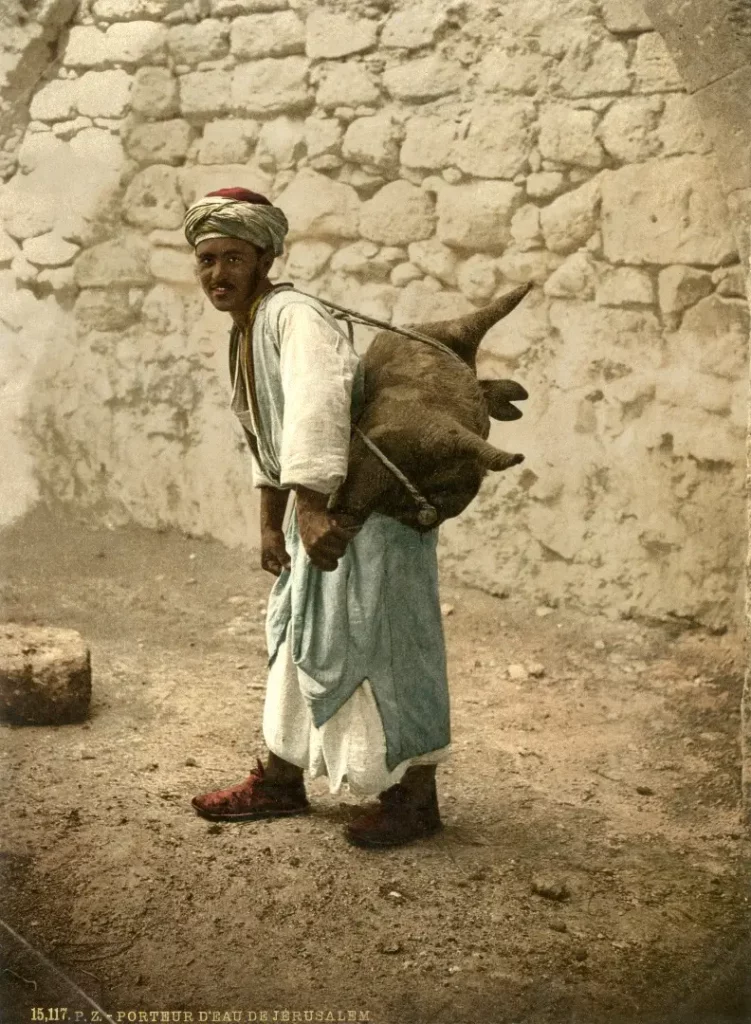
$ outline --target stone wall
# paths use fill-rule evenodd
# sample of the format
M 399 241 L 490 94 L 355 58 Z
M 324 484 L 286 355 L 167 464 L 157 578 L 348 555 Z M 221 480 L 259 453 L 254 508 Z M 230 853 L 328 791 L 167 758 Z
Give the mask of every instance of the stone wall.
M 444 529 L 443 561 L 470 581 L 498 593 L 514 591 L 541 602 L 565 601 L 618 614 L 697 619 L 718 627 L 741 622 L 747 315 L 743 279 L 710 145 L 665 47 L 635 0 L 463 0 L 457 3 L 264 0 L 96 0 L 81 5 L 28 109 L 29 121 L 0 196 L 0 285 L 12 294 L 10 324 L 18 352 L 35 353 L 26 419 L 44 486 L 67 499 L 116 508 L 150 526 L 165 522 L 239 543 L 251 537 L 255 514 L 241 442 L 226 410 L 225 323 L 201 302 L 179 228 L 186 203 L 213 187 L 239 183 L 268 193 L 285 208 L 292 226 L 288 254 L 275 273 L 313 292 L 397 323 L 460 313 L 523 280 L 539 284 L 520 309 L 490 333 L 483 349 L 482 372 L 520 379 L 531 393 L 522 422 L 497 427 L 492 440 L 528 456 L 523 468 L 490 479 L 470 511 Z

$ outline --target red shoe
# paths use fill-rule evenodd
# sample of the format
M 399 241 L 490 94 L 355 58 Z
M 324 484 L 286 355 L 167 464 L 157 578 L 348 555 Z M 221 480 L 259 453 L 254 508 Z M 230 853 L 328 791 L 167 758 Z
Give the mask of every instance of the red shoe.
M 415 798 L 404 786 L 396 784 L 379 795 L 379 804 L 371 807 L 347 826 L 345 834 L 348 841 L 354 845 L 367 848 L 383 848 L 399 846 L 432 835 L 442 828 L 436 793 L 434 789 L 427 802 L 418 803 Z
M 234 786 L 195 797 L 191 802 L 198 814 L 212 821 L 244 821 L 295 815 L 308 812 L 309 806 L 303 782 L 285 783 L 272 782 L 266 778 L 263 764 L 258 759 L 257 766 L 245 781 Z

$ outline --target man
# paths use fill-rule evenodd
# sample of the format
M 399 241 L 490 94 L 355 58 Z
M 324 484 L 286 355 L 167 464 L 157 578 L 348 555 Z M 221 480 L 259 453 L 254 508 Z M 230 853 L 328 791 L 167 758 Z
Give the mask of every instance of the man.
M 252 455 L 254 481 L 261 498 L 261 565 L 278 578 L 270 596 L 267 623 L 270 665 L 263 720 L 268 756 L 243 783 L 193 799 L 196 812 L 211 820 L 236 821 L 301 814 L 309 808 L 302 774 L 327 775 L 332 793 L 346 781 L 354 794 L 379 796 L 379 802 L 347 826 L 347 840 L 364 847 L 395 846 L 429 835 L 441 827 L 435 784 L 436 765 L 448 754 L 449 714 L 444 645 L 437 586 L 436 531 L 424 535 L 384 516 L 373 515 L 363 524 L 339 522 L 328 510 L 329 500 L 346 477 L 351 423 L 363 400 L 363 382 L 359 362 L 344 331 L 320 303 L 286 286 L 273 287 L 268 277 L 274 259 L 281 254 L 288 226 L 284 213 L 259 194 L 235 187 L 210 193 L 186 211 L 185 234 L 195 253 L 199 280 L 212 305 L 231 316 L 230 355 L 232 407 L 244 429 Z M 285 535 L 283 524 L 291 492 L 295 503 Z

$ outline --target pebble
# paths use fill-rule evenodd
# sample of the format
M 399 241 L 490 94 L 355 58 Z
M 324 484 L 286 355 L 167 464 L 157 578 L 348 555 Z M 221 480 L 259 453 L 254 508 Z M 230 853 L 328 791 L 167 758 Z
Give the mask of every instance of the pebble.
M 445 617 L 451 616 L 454 613 L 455 609 L 454 605 L 448 604 L 441 604 L 441 614 Z
M 544 666 L 538 662 L 532 662 L 527 665 L 527 670 L 530 676 L 537 678 L 541 678 L 545 676 L 546 671 Z
M 550 926 L 551 930 L 561 933 L 566 933 L 568 929 L 566 923 L 562 921 L 551 921 Z
M 512 664 L 507 667 L 507 674 L 511 680 L 520 681 L 526 680 L 528 677 L 528 671 L 522 664 Z
M 198 767 L 198 763 L 195 758 L 191 757 L 187 757 L 184 763 L 186 767 Z
M 599 650 L 604 650 L 606 645 L 605 644 L 603 640 L 600 639 L 594 642 L 594 647 Z
M 648 796 L 654 795 L 654 791 L 650 786 L 641 785 L 636 787 L 636 792 L 641 795 Z
M 387 892 L 387 897 L 394 900 L 398 902 L 404 900 L 404 896 L 399 892 L 395 890 Z
M 381 951 L 385 954 L 399 954 L 402 950 L 402 946 L 399 942 L 381 946 Z
M 532 892 L 542 897 L 553 901 L 560 902 L 567 900 L 570 896 L 570 892 L 565 882 L 547 877 L 540 876 L 532 880 Z
M 248 599 L 243 595 L 235 595 L 228 598 L 228 603 L 236 606 L 241 605 L 247 603 Z
M 554 613 L 554 609 L 547 606 L 542 605 L 535 608 L 535 613 L 537 617 L 544 618 Z

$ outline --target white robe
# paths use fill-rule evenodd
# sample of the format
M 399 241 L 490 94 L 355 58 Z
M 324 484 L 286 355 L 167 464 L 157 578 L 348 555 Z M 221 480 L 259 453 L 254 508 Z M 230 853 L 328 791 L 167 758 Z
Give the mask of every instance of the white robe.
M 343 330 L 316 302 L 284 304 L 283 293 L 275 293 L 261 303 L 254 324 L 253 343 L 254 357 L 262 358 L 263 352 L 278 351 L 284 414 L 273 417 L 265 450 L 259 443 L 259 454 L 274 466 L 279 483 L 275 485 L 253 456 L 254 486 L 290 488 L 301 486 L 329 495 L 346 477 L 350 432 L 352 392 L 359 362 Z M 326 723 L 317 728 L 300 686 L 310 679 L 293 661 L 288 641 L 283 641 L 269 672 L 263 719 L 264 740 L 271 752 L 307 771 L 311 777 L 327 775 L 331 792 L 338 793 L 345 780 L 355 795 L 374 795 L 397 782 L 411 764 L 435 764 L 448 757 L 449 746 L 403 761 L 390 771 L 386 762 L 386 736 L 369 680 L 365 681 Z M 243 426 L 257 436 L 256 426 L 242 386 L 238 359 L 232 405 Z M 255 362 L 256 380 L 260 384 L 264 368 Z

